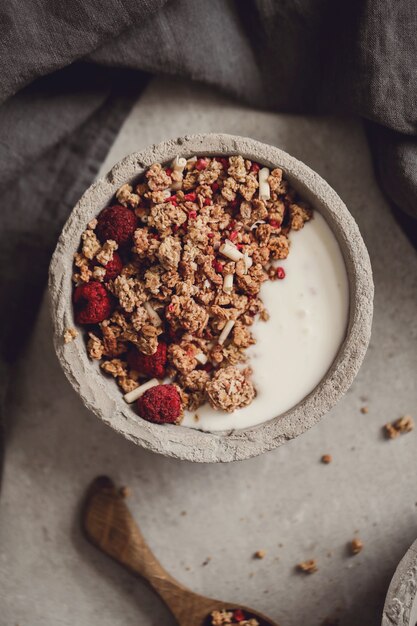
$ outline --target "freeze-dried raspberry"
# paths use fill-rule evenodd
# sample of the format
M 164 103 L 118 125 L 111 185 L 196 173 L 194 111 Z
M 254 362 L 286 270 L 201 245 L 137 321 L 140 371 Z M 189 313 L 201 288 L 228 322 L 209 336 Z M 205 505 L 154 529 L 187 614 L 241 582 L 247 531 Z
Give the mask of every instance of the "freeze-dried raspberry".
M 153 354 L 149 355 L 145 355 L 135 348 L 132 348 L 127 355 L 127 362 L 132 369 L 150 378 L 157 378 L 162 379 L 165 375 L 165 367 L 167 359 L 167 346 L 165 342 L 160 341 L 158 344 L 157 351 Z
M 148 421 L 159 424 L 168 423 L 175 423 L 181 415 L 182 406 L 179 393 L 175 385 L 157 385 L 147 390 L 138 400 L 137 404 L 140 416 Z
M 93 324 L 101 322 L 110 316 L 113 308 L 113 302 L 111 296 L 101 283 L 94 281 L 78 286 L 74 291 L 73 295 L 75 319 L 78 324 Z
M 128 243 L 137 227 L 138 223 L 136 215 L 129 209 L 120 205 L 115 205 L 102 210 L 98 217 L 98 223 L 95 231 L 102 242 L 109 240 L 115 241 L 120 245 L 124 245 Z

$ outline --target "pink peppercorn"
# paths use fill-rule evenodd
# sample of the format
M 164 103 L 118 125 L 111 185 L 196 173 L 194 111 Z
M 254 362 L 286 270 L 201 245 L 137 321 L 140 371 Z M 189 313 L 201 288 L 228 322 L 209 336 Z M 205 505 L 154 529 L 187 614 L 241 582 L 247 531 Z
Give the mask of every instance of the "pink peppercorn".
M 209 239 L 213 239 L 215 235 L 213 235 L 215 234 L 211 232 L 210 233 L 209 232 L 207 236 Z
M 276 272 L 277 278 L 280 279 L 284 279 L 286 275 L 285 271 L 283 267 L 277 267 Z

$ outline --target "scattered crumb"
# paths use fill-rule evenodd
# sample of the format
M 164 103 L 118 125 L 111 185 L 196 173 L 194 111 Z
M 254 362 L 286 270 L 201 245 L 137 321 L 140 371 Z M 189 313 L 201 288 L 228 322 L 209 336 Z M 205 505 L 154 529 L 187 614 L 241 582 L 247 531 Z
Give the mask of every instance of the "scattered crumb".
M 194 419 L 195 422 L 198 422 L 199 420 L 199 415 L 197 414 L 195 414 L 193 419 Z
M 131 489 L 130 488 L 126 486 L 123 486 L 119 488 L 119 493 L 122 498 L 126 498 L 130 497 L 131 493 Z
M 390 439 L 395 439 L 401 434 L 411 432 L 414 428 L 414 422 L 413 418 L 409 414 L 399 418 L 393 422 L 385 424 L 383 428 L 386 437 Z
M 182 510 L 180 514 L 181 516 L 185 516 L 187 515 L 187 511 L 183 510 L 183 512 Z
M 211 557 L 210 556 L 208 557 L 202 562 L 202 566 L 204 566 L 209 565 L 207 564 L 211 561 Z
M 261 550 L 256 551 L 254 554 L 254 558 L 259 559 L 263 559 L 266 555 L 266 551 L 261 549 Z
M 311 559 L 297 564 L 296 569 L 300 572 L 302 572 L 306 574 L 312 574 L 318 571 L 318 567 L 315 559 Z
M 370 411 L 369 410 L 368 406 L 364 406 L 362 407 L 361 407 L 360 411 L 362 414 L 366 414 Z
M 332 462 L 332 456 L 329 454 L 324 454 L 321 458 L 321 462 L 324 464 L 328 464 Z
M 75 328 L 67 328 L 64 333 L 64 343 L 67 344 L 71 342 L 77 337 L 79 333 L 78 332 Z
M 191 570 L 190 566 L 186 566 L 185 569 L 187 571 L 191 571 Z
M 358 538 L 354 538 L 349 544 L 349 548 L 351 555 L 355 555 L 360 553 L 362 550 L 364 546 L 363 542 L 359 539 Z

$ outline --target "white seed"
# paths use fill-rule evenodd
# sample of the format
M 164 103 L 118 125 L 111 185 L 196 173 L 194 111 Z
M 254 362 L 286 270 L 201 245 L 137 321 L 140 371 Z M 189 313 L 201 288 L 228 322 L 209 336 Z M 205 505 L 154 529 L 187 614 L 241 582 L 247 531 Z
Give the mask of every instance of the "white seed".
M 226 324 L 221 333 L 218 339 L 218 344 L 223 345 L 228 336 L 232 329 L 235 323 L 235 320 L 229 320 Z
M 233 282 L 234 278 L 233 274 L 226 274 L 224 277 L 223 286 L 223 290 L 224 292 L 229 294 L 232 292 L 233 288 Z
M 132 403 L 140 397 L 149 389 L 159 384 L 158 380 L 154 378 L 141 385 L 135 389 L 129 392 L 123 396 L 125 401 L 130 404 Z
M 268 178 L 270 174 L 270 170 L 265 167 L 260 169 L 258 174 L 259 184 L 259 199 L 266 200 L 270 200 L 270 187 L 268 182 Z
M 156 326 L 160 326 L 162 325 L 162 321 L 160 317 L 156 311 L 153 308 L 149 302 L 144 302 L 144 307 L 154 325 Z
M 235 262 L 243 258 L 244 255 L 237 248 L 231 242 L 227 241 L 227 242 L 221 245 L 219 249 L 219 252 L 224 256 L 230 259 Z
M 208 357 L 203 353 L 201 352 L 195 355 L 195 359 L 201 364 L 204 365 L 207 363 L 208 359 Z

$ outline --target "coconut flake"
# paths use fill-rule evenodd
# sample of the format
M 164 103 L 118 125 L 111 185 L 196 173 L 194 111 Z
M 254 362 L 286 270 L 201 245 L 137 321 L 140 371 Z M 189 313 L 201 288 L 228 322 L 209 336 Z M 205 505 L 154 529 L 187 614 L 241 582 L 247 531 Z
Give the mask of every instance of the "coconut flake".
M 201 364 L 204 365 L 207 363 L 208 359 L 208 357 L 203 353 L 201 352 L 195 355 L 195 359 Z
M 160 317 L 156 311 L 153 308 L 149 302 L 144 302 L 144 307 L 154 325 L 156 326 L 160 326 L 162 325 L 162 321 Z
M 228 294 L 232 293 L 233 287 L 233 282 L 234 278 L 233 274 L 227 274 L 224 276 L 223 287 L 223 291 Z
M 230 333 L 235 323 L 235 320 L 229 320 L 226 324 L 221 333 L 218 339 L 218 344 L 223 345 L 225 341 Z
M 249 270 L 253 263 L 253 261 L 251 257 L 246 253 L 243 255 L 244 269 L 244 273 L 247 274 Z
M 258 174 L 259 184 L 259 199 L 264 200 L 270 200 L 270 187 L 268 182 L 268 178 L 270 174 L 270 170 L 265 167 L 260 169 Z
M 159 382 L 157 379 L 153 378 L 135 389 L 129 392 L 123 396 L 125 401 L 129 404 L 133 403 L 135 401 L 145 393 L 149 389 L 159 384 Z
M 182 157 L 176 156 L 172 162 L 171 167 L 174 171 L 182 172 L 187 164 L 187 160 L 186 159 Z
M 250 228 L 251 231 L 258 227 L 258 225 L 267 223 L 264 221 L 266 220 L 256 220 L 252 225 Z
M 226 242 L 220 246 L 219 251 L 222 255 L 236 262 L 244 257 L 243 253 L 239 251 L 233 243 L 226 239 Z

